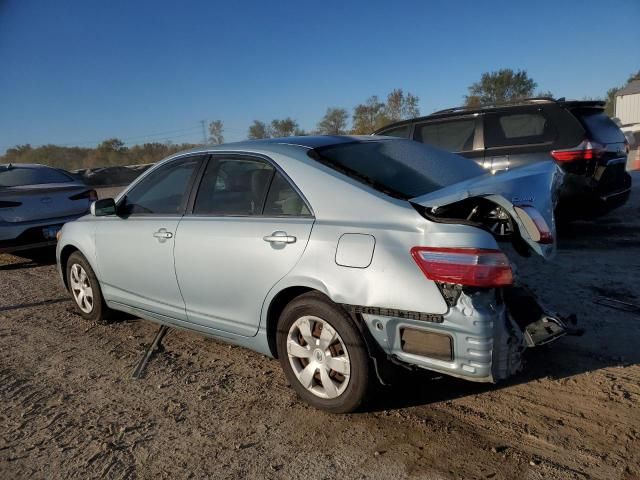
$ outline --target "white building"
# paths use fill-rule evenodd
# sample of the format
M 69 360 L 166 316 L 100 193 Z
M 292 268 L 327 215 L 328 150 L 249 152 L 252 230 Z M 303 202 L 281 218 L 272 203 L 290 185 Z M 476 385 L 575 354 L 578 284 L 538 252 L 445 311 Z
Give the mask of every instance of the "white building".
M 615 96 L 615 115 L 620 121 L 621 125 L 625 127 L 635 125 L 637 126 L 636 130 L 640 130 L 640 79 L 631 81 L 625 88 L 619 89 Z

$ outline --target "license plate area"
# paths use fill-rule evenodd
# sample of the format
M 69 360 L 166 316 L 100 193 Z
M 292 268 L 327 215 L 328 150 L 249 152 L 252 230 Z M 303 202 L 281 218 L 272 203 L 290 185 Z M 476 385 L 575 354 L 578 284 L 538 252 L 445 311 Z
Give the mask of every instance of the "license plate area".
M 51 226 L 43 227 L 42 230 L 43 237 L 47 240 L 55 240 L 56 238 L 57 233 L 61 230 L 62 226 L 63 225 L 55 225 Z
M 404 352 L 443 361 L 453 361 L 453 340 L 449 335 L 428 331 L 419 330 L 410 328 L 400 328 L 401 347 Z

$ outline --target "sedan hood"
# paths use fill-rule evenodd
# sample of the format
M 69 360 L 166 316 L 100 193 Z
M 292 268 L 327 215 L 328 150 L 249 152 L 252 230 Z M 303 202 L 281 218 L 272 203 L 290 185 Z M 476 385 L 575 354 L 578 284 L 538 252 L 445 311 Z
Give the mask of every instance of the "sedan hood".
M 554 212 L 556 197 L 556 189 L 559 185 L 563 174 L 559 167 L 553 162 L 549 161 L 513 169 L 508 171 L 484 175 L 460 182 L 430 193 L 413 198 L 411 202 L 422 206 L 435 213 L 438 208 L 472 197 L 483 197 L 497 204 L 509 213 L 517 225 L 524 241 L 538 254 L 546 258 L 550 257 L 555 252 L 555 225 Z M 515 208 L 519 206 L 532 206 L 541 214 L 551 231 L 554 241 L 549 244 L 542 244 L 532 238 Z

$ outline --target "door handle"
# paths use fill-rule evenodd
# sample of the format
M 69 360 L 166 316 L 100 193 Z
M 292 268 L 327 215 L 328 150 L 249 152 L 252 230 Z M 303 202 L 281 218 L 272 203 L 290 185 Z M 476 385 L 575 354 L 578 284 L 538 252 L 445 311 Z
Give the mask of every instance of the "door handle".
M 173 237 L 173 233 L 168 231 L 164 228 L 162 228 L 157 231 L 153 233 L 153 236 L 158 239 L 162 242 Z
M 295 236 L 289 236 L 286 232 L 282 231 L 274 231 L 271 235 L 263 237 L 263 240 L 270 243 L 284 243 L 288 244 L 293 243 L 297 240 Z

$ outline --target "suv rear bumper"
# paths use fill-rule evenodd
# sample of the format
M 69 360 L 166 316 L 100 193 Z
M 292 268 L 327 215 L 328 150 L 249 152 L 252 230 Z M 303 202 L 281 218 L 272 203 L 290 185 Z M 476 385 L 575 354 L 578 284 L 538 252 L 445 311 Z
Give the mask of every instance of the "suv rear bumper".
M 559 217 L 587 217 L 600 215 L 608 212 L 625 204 L 630 195 L 632 180 L 630 175 L 626 170 L 625 159 L 617 159 L 604 166 L 599 166 L 592 177 L 570 173 L 565 173 L 563 184 L 561 188 L 557 212 Z

